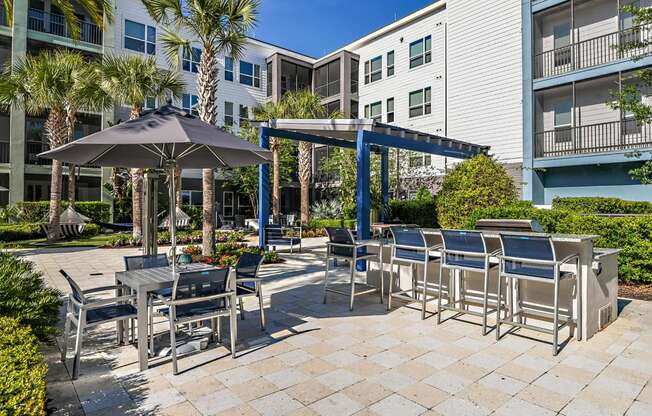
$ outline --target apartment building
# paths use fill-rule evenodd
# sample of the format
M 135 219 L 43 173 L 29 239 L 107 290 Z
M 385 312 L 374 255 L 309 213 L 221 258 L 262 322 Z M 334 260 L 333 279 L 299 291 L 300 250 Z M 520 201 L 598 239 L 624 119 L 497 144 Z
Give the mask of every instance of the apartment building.
M 629 3 L 639 7 L 650 7 L 650 0 L 536 0 L 524 2 L 523 13 L 524 147 L 524 197 L 540 204 L 549 204 L 555 196 L 611 196 L 634 200 L 652 200 L 649 190 L 630 177 L 629 171 L 648 159 L 652 142 L 652 131 L 649 124 L 640 124 L 633 120 L 632 115 L 609 106 L 617 92 L 623 87 L 636 82 L 636 70 L 650 66 L 652 62 L 650 47 L 643 47 L 636 51 L 624 52 L 618 47 L 622 44 L 650 38 L 650 27 L 637 25 L 632 16 L 622 11 L 622 6 Z M 646 103 L 649 99 L 643 91 L 640 98 Z

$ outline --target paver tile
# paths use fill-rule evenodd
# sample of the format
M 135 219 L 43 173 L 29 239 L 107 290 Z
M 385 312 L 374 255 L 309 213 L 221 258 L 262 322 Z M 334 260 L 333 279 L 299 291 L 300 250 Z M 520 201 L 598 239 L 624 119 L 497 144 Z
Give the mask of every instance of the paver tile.
M 381 416 L 394 416 L 398 415 L 405 416 L 415 416 L 421 414 L 428 409 L 398 394 L 393 394 L 370 406 L 370 410 Z
M 329 416 L 333 415 L 344 416 L 349 416 L 363 409 L 363 405 L 353 400 L 343 393 L 335 393 L 320 400 L 310 405 L 310 408 L 322 416 Z
M 368 406 L 394 393 L 393 391 L 380 384 L 367 381 L 362 381 L 362 382 L 354 384 L 342 390 L 342 392 L 358 403 Z
M 426 408 L 430 408 L 449 398 L 449 394 L 432 386 L 422 383 L 416 383 L 398 391 L 399 394 L 408 399 Z
M 286 393 L 306 406 L 334 393 L 332 389 L 315 380 L 308 380 L 295 385 L 285 390 Z
M 303 407 L 301 403 L 288 395 L 287 393 L 281 391 L 252 401 L 248 403 L 251 406 L 263 416 L 284 416 Z
M 433 410 L 444 416 L 484 416 L 490 414 L 487 410 L 482 408 L 467 400 L 455 397 L 451 397 L 433 408 Z

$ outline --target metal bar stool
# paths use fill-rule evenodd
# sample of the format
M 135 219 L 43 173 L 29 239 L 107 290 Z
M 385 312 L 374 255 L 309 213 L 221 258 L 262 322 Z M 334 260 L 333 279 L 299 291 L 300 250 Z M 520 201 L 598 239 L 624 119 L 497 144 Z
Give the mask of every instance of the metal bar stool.
M 430 263 L 440 261 L 439 256 L 433 254 L 439 251 L 442 245 L 428 246 L 424 235 L 420 228 L 407 226 L 392 226 L 390 229 L 393 237 L 393 241 L 391 253 L 390 268 L 391 277 L 388 300 L 388 311 L 391 307 L 392 299 L 395 298 L 409 302 L 419 301 L 418 294 L 421 293 L 422 313 L 422 319 L 425 319 L 426 303 L 436 297 L 427 298 L 428 292 L 439 294 L 438 288 L 433 287 L 429 288 L 427 280 L 427 267 Z M 411 289 L 405 290 L 393 291 L 395 275 L 394 274 L 394 266 L 395 262 L 399 267 L 399 271 L 397 274 L 400 280 L 400 265 L 408 265 L 413 267 L 412 280 L 412 285 Z M 422 265 L 424 268 L 421 286 L 418 285 L 416 276 L 415 265 Z
M 525 328 L 553 335 L 553 356 L 558 355 L 558 331 L 566 326 L 570 326 L 570 333 L 572 337 L 574 328 L 578 330 L 578 339 L 581 339 L 582 304 L 581 271 L 578 254 L 571 254 L 561 260 L 557 260 L 555 246 L 550 236 L 537 236 L 517 234 L 506 234 L 500 233 L 500 237 L 503 253 L 500 257 L 500 274 L 498 286 L 498 294 L 501 299 L 503 279 L 507 280 L 510 297 L 509 310 L 505 313 L 505 317 L 501 319 L 501 306 L 498 302 L 498 315 L 496 331 L 496 339 L 500 340 L 500 324 L 507 324 L 513 327 Z M 554 287 L 552 312 L 542 311 L 524 306 L 521 301 L 519 284 L 520 280 L 526 280 L 549 284 Z M 575 280 L 575 299 L 577 303 L 577 318 L 573 320 L 572 305 L 567 316 L 562 316 L 562 322 L 560 326 L 559 294 L 560 282 L 569 279 Z M 528 325 L 523 319 L 527 316 L 532 316 L 550 320 L 552 314 L 553 330 L 544 327 Z M 574 263 L 576 267 L 576 272 L 562 271 L 561 266 Z M 514 307 L 517 302 L 520 309 L 515 312 Z M 518 298 L 515 304 L 514 295 Z M 515 290 L 513 286 L 515 282 L 517 286 Z M 518 321 L 513 320 L 517 317 Z
M 488 314 L 496 311 L 497 309 L 488 310 L 488 297 L 489 275 L 490 269 L 498 265 L 498 263 L 491 263 L 491 257 L 499 254 L 500 250 L 489 253 L 487 249 L 486 242 L 482 233 L 477 231 L 442 230 L 443 247 L 440 265 L 439 284 L 439 292 L 437 309 L 438 313 L 437 324 L 441 324 L 441 313 L 442 309 L 450 310 L 462 314 L 467 314 L 482 317 L 482 334 L 486 336 L 487 318 Z M 482 307 L 482 312 L 473 311 L 468 309 L 468 303 L 472 303 L 474 299 L 469 302 L 467 298 L 468 292 L 466 287 L 467 271 L 476 274 L 483 273 L 483 288 L 480 300 Z M 450 282 L 454 280 L 451 275 L 447 288 L 448 296 L 448 303 L 443 306 L 441 301 L 443 293 L 442 276 L 445 269 L 452 271 L 459 270 L 459 288 L 460 298 L 456 300 L 456 291 Z M 496 290 L 496 303 L 499 297 Z
M 351 231 L 345 228 L 337 228 L 327 227 L 326 231 L 329 238 L 329 242 L 327 242 L 326 267 L 324 278 L 324 295 L 323 300 L 325 304 L 327 300 L 327 292 L 331 292 L 350 296 L 350 310 L 353 310 L 354 300 L 356 296 L 374 292 L 380 290 L 380 302 L 383 303 L 384 283 L 382 271 L 382 243 L 376 240 L 373 241 L 369 240 L 365 241 L 355 240 Z M 350 293 L 339 291 L 328 287 L 330 259 L 340 259 L 347 260 L 350 264 Z M 376 260 L 381 264 L 380 283 L 380 288 L 372 287 L 366 284 L 355 282 L 355 268 L 358 260 Z M 379 247 L 379 254 L 371 254 L 366 251 L 369 246 L 375 246 Z M 356 284 L 367 287 L 365 289 L 356 292 L 355 288 Z
M 239 258 L 235 267 L 236 283 L 236 294 L 239 304 L 241 319 L 245 319 L 243 300 L 246 297 L 257 297 L 259 302 L 260 324 L 263 331 L 265 328 L 264 303 L 262 291 L 262 279 L 258 275 L 259 270 L 264 260 L 264 256 L 259 254 L 245 252 Z

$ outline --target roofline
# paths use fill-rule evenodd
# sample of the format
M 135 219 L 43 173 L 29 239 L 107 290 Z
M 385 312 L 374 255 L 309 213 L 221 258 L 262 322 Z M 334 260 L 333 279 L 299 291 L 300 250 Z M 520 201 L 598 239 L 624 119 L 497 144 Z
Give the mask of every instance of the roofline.
M 354 49 L 368 42 L 384 35 L 416 20 L 432 13 L 446 7 L 447 0 L 436 0 L 431 4 L 415 11 L 392 23 L 386 25 L 362 37 L 357 39 L 342 47 L 317 59 L 322 60 L 343 50 Z
M 247 36 L 248 40 L 254 43 L 258 43 L 273 47 L 288 53 L 294 54 L 301 57 L 315 61 L 319 58 L 316 57 L 284 47 L 273 43 L 256 38 L 251 36 Z

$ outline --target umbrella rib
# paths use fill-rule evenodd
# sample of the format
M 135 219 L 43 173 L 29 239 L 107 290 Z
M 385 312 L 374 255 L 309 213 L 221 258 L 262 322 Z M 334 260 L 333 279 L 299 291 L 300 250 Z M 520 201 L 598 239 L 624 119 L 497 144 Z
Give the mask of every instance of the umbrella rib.
M 176 157 L 179 159 L 194 151 L 193 149 L 196 149 L 197 145 L 198 144 L 192 144 L 191 146 L 186 149 Z
M 226 167 L 229 167 L 229 165 L 225 163 L 223 159 L 218 156 L 213 150 L 212 148 L 206 145 L 203 146 L 213 154 L 214 157 Z
M 159 149 L 154 145 L 154 148 L 159 152 L 154 151 L 147 146 L 142 144 L 139 145 L 139 146 L 152 153 L 156 155 L 157 156 L 165 157 L 165 154 Z
M 117 145 L 113 144 L 115 145 L 111 145 L 109 148 L 102 152 L 97 156 L 88 162 L 88 164 L 92 164 L 96 162 L 98 159 L 102 157 L 109 152 L 114 149 Z

